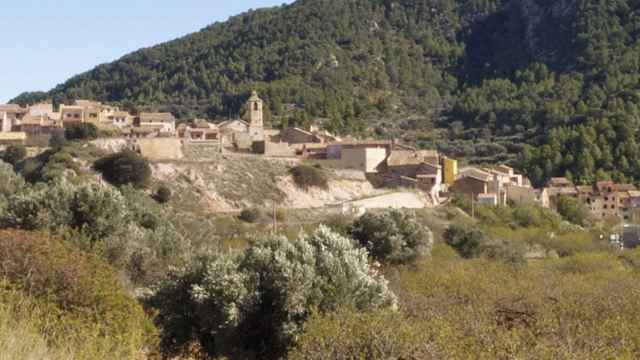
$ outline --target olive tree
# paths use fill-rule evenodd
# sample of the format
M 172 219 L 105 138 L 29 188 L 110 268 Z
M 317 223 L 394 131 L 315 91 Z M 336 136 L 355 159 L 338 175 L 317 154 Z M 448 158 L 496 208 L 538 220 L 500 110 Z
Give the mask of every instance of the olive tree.
M 415 213 L 401 210 L 391 210 L 383 213 L 367 213 L 355 221 L 350 231 L 351 235 L 379 261 L 398 264 L 411 262 L 422 256 L 429 255 L 433 244 L 433 235 L 429 228 L 419 223 L 416 218 Z
M 174 337 L 164 341 L 171 346 L 166 351 L 177 352 L 191 340 L 198 340 L 209 355 L 220 355 L 250 351 L 264 357 L 275 357 L 282 356 L 302 330 L 303 323 L 315 311 L 322 313 L 332 311 L 340 307 L 348 307 L 358 310 L 395 307 L 396 299 L 387 286 L 387 281 L 369 265 L 367 250 L 355 247 L 351 240 L 335 233 L 324 226 L 309 235 L 302 235 L 296 242 L 280 236 L 268 236 L 256 242 L 243 252 L 216 256 L 197 269 L 173 277 L 159 288 L 149 302 L 160 310 L 158 319 L 166 334 Z M 179 303 L 171 299 L 181 299 Z

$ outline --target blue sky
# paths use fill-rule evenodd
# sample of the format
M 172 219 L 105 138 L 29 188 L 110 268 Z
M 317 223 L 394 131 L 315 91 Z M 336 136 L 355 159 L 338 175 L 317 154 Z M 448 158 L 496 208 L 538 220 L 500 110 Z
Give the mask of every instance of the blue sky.
M 0 105 L 24 91 L 48 90 L 72 76 L 91 69 L 98 64 L 112 61 L 130 52 L 176 38 L 198 30 L 212 23 L 225 20 L 246 10 L 291 3 L 290 0 L 74 0 L 5 0 L 2 5 L 0 20 Z

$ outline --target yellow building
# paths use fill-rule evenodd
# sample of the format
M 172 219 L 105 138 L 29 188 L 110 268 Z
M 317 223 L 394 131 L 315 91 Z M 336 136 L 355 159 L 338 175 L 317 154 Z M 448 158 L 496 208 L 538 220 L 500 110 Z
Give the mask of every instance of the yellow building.
M 444 158 L 443 163 L 444 172 L 443 170 L 444 178 L 444 183 L 448 185 L 452 185 L 456 180 L 456 179 L 458 172 L 458 164 L 457 160 L 452 159 L 448 158 Z

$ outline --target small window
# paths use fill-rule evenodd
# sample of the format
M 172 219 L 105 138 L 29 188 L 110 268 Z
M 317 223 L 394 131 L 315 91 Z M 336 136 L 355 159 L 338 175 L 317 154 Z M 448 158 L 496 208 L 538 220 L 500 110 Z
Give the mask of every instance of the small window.
M 605 197 L 604 200 L 607 201 L 610 199 L 607 197 Z
M 255 111 L 259 111 L 259 105 L 256 101 L 254 104 L 254 109 Z
M 604 207 L 604 209 L 607 209 L 608 207 L 609 206 L 605 204 Z

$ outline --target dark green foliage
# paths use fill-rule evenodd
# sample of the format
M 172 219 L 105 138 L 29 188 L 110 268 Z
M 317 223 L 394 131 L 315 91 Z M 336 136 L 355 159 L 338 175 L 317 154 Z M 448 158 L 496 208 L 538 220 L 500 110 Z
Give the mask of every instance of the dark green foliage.
M 483 256 L 492 259 L 503 261 L 510 263 L 517 264 L 525 262 L 525 254 L 527 250 L 525 245 L 519 242 L 507 240 L 490 238 L 486 233 L 478 229 L 463 225 L 453 224 L 445 232 L 443 236 L 446 243 L 453 248 L 464 258 L 468 259 Z
M 583 226 L 587 226 L 590 217 L 590 213 L 588 208 L 582 202 L 577 199 L 571 197 L 565 196 L 560 196 L 557 202 L 557 210 L 560 215 L 566 220 L 575 224 Z
M 640 35 L 638 30 L 640 3 L 636 0 L 507 1 L 453 0 L 429 1 L 333 0 L 311 1 L 300 0 L 291 5 L 250 12 L 208 27 L 199 32 L 168 43 L 144 49 L 75 77 L 45 95 L 60 103 L 82 97 L 118 103 L 127 108 L 150 107 L 172 111 L 181 117 L 242 115 L 244 102 L 255 87 L 268 104 L 266 118 L 274 125 L 305 126 L 315 118 L 326 118 L 325 127 L 334 132 L 361 134 L 370 130 L 380 136 L 400 136 L 418 146 L 434 146 L 456 157 L 467 157 L 476 162 L 511 162 L 525 172 L 538 187 L 554 176 L 571 176 L 576 183 L 591 184 L 594 180 L 610 178 L 620 182 L 640 182 L 640 153 L 638 145 L 640 89 Z M 420 135 L 436 124 L 446 129 L 446 137 L 426 140 Z M 15 102 L 28 103 L 44 98 L 42 93 L 21 94 Z M 416 113 L 425 119 L 419 122 L 405 121 Z M 389 118 L 389 124 L 380 125 L 380 118 Z
M 251 208 L 253 209 L 243 209 L 239 215 L 239 219 L 245 222 L 249 223 L 253 223 L 257 221 L 260 218 L 261 214 L 260 210 L 255 208 Z
M 27 153 L 25 146 L 21 145 L 12 145 L 7 147 L 2 155 L 2 160 L 10 164 L 15 166 L 26 157 Z
M 171 198 L 172 194 L 171 189 L 170 189 L 165 185 L 161 185 L 156 191 L 153 198 L 161 204 L 164 204 L 169 202 Z
M 126 150 L 105 157 L 98 160 L 94 163 L 94 169 L 100 172 L 107 181 L 114 185 L 119 186 L 130 184 L 139 188 L 146 186 L 151 176 L 151 170 L 148 161 L 133 151 Z
M 65 127 L 65 138 L 68 140 L 95 140 L 98 136 L 98 131 L 97 127 L 93 124 L 89 123 L 82 123 L 80 124 L 73 125 Z
M 63 148 L 66 144 L 65 130 L 55 130 L 51 132 L 51 136 L 49 140 L 49 146 L 54 149 L 59 149 Z
M 326 174 L 323 169 L 314 166 L 304 165 L 300 165 L 296 167 L 291 169 L 291 173 L 293 176 L 295 183 L 301 188 L 306 190 L 312 187 L 317 187 L 323 189 L 328 189 L 328 178 Z
M 396 264 L 404 264 L 413 262 L 420 257 L 430 254 L 433 243 L 433 235 L 429 229 L 418 222 L 414 213 L 397 210 L 392 210 L 379 214 L 368 212 L 355 221 L 350 230 L 350 235 L 369 251 L 370 255 L 380 262 Z
M 462 257 L 467 258 L 478 257 L 481 253 L 482 244 L 486 242 L 487 238 L 486 234 L 479 230 L 475 229 L 470 229 L 461 225 L 453 225 L 448 228 L 444 234 L 444 239 L 447 244 L 455 249 Z
M 460 18 L 454 1 L 432 2 L 401 1 L 392 5 L 382 1 L 358 0 L 353 1 L 299 1 L 291 5 L 251 12 L 232 18 L 227 22 L 215 24 L 181 39 L 130 54 L 113 63 L 102 65 L 61 85 L 49 93 L 58 103 L 82 98 L 157 107 L 172 111 L 181 117 L 203 116 L 222 117 L 241 113 L 243 104 L 252 88 L 258 89 L 269 105 L 267 118 L 280 123 L 303 125 L 310 119 L 319 116 L 330 119 L 330 129 L 356 131 L 363 126 L 356 120 L 366 112 L 390 111 L 408 102 L 427 107 L 449 97 L 456 80 L 443 70 L 455 65 L 463 47 L 456 40 L 456 30 L 460 25 Z M 299 111 L 289 112 L 287 104 L 295 104 Z M 24 94 L 18 100 L 27 101 L 32 95 Z

